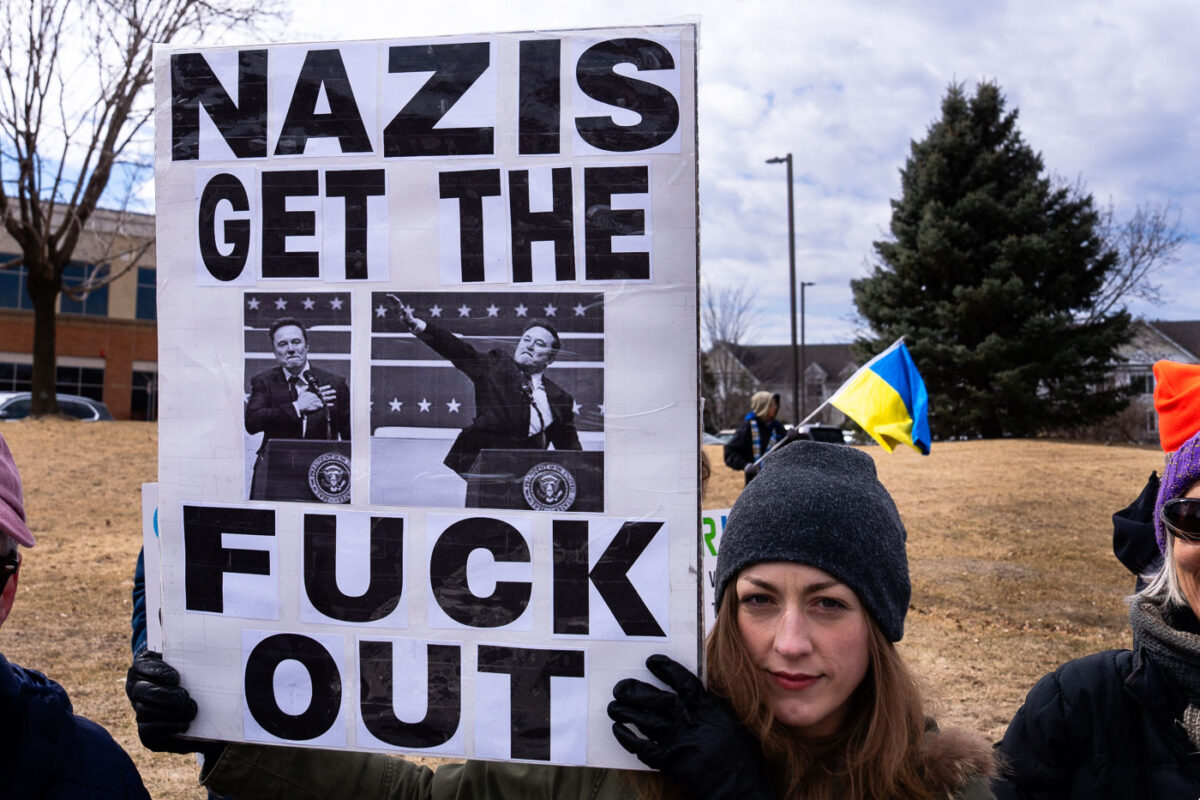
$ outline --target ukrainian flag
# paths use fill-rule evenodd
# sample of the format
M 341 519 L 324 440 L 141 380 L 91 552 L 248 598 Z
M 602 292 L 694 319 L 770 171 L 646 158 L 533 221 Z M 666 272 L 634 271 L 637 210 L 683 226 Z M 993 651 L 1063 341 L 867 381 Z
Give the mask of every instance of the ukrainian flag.
M 827 402 L 854 420 L 888 452 L 892 452 L 896 444 L 903 443 L 925 455 L 929 455 L 931 438 L 928 422 L 928 397 L 925 385 L 902 338 L 876 356 L 847 380 Z

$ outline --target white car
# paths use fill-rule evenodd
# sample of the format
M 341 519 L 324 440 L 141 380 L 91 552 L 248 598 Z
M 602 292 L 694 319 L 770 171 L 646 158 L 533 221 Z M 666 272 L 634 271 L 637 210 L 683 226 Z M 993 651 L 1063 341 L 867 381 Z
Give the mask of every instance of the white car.
M 108 421 L 113 420 L 112 414 L 103 402 L 82 396 L 67 394 L 56 394 L 60 413 L 84 421 Z M 0 392 L 0 421 L 11 421 L 23 419 L 30 415 L 31 405 L 31 392 Z

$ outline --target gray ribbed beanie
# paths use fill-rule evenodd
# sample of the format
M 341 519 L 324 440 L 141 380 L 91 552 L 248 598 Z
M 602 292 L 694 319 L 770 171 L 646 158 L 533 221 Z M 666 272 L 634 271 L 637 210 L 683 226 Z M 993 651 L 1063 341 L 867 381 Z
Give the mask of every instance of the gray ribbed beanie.
M 847 446 L 801 440 L 778 449 L 763 460 L 760 473 L 751 481 L 733 505 L 720 542 L 715 580 L 717 607 L 729 582 L 745 567 L 764 562 L 791 561 L 820 569 L 852 588 L 892 643 L 900 640 L 911 593 L 905 543 L 907 535 L 892 498 L 877 478 L 874 462 L 869 455 Z

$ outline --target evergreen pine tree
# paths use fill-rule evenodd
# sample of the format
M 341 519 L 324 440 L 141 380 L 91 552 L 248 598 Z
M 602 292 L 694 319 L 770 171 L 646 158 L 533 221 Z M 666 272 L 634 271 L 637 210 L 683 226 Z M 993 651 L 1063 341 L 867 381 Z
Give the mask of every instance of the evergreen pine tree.
M 1122 409 L 1127 401 L 1124 390 L 1108 387 L 1105 379 L 1118 347 L 1131 338 L 1131 318 L 1123 309 L 1088 321 L 1089 312 L 1118 257 L 1098 233 L 1098 214 L 1090 195 L 1054 183 L 1045 175 L 1040 155 L 1021 139 L 1015 110 L 1007 112 L 999 86 L 983 82 L 969 100 L 960 85 L 951 85 L 943 101 L 941 118 L 931 125 L 924 140 L 913 143 L 902 175 L 902 197 L 892 201 L 891 239 L 874 243 L 878 259 L 870 276 L 850 282 L 858 311 L 870 326 L 871 336 L 855 342 L 855 354 L 865 360 L 903 334 L 929 390 L 931 426 L 936 437 L 1026 435 L 1090 424 Z

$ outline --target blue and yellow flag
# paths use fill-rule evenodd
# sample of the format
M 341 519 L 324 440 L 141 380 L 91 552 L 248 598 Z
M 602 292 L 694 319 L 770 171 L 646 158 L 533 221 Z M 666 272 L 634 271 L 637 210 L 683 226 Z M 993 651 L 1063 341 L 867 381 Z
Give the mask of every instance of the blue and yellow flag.
M 903 340 L 899 340 L 862 367 L 835 392 L 828 402 L 858 423 L 867 433 L 890 453 L 899 442 L 908 445 L 924 455 L 930 454 L 931 437 L 928 422 L 928 397 L 925 385 Z

